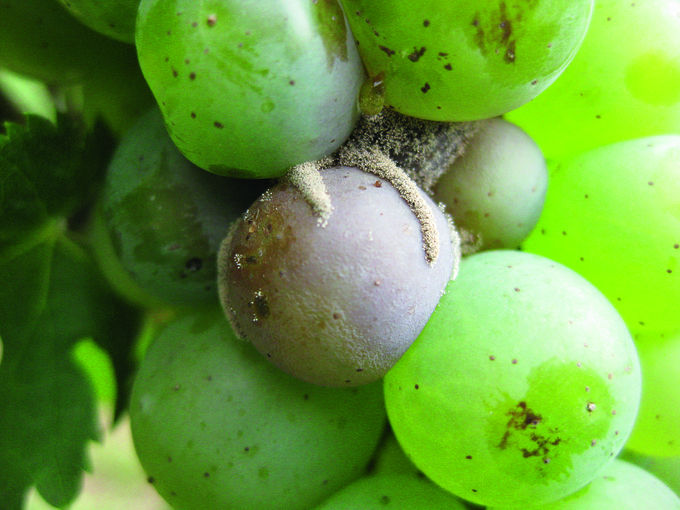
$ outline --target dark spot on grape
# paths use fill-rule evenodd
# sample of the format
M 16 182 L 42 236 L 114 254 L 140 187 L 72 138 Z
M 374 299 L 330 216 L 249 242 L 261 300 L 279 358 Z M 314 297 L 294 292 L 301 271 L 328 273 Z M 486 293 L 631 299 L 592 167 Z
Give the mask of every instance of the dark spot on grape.
M 649 186 L 653 186 L 654 184 L 654 182 L 653 181 L 649 181 L 648 184 Z
M 356 372 L 362 372 L 363 370 L 362 368 L 358 368 L 357 367 Z
M 217 18 L 216 14 L 210 14 L 207 18 L 207 20 L 206 21 L 208 26 L 211 27 L 215 26 L 216 22 L 217 22 Z
M 596 115 L 595 116 L 596 119 L 601 119 L 601 115 L 598 114 Z
M 309 395 L 305 393 L 304 395 L 303 393 L 303 399 L 305 400 L 309 400 Z
M 150 484 L 154 484 L 155 482 L 155 478 L 153 476 L 149 476 L 147 479 L 147 482 Z
M 172 73 L 173 77 L 177 77 L 178 75 L 178 71 L 176 69 L 172 68 Z
M 270 310 L 267 297 L 260 293 L 256 293 L 253 302 L 253 306 L 255 310 L 255 316 L 258 320 L 267 318 L 270 314 Z
M 178 384 L 176 384 L 173 388 L 174 391 L 179 391 L 179 390 L 181 386 Z
M 474 491 L 474 493 L 478 492 L 477 489 L 471 489 L 473 493 Z
M 427 93 L 430 89 L 431 88 L 428 82 L 425 82 L 424 86 L 419 89 L 423 92 L 421 93 Z
M 586 410 L 590 413 L 592 413 L 596 408 L 596 404 L 592 402 L 588 402 L 586 406 Z
M 267 358 L 271 358 L 272 357 L 271 353 L 266 353 Z
M 590 444 L 592 446 L 590 447 L 594 447 L 597 443 L 597 440 L 593 439 Z
M 257 259 L 255 256 L 251 255 L 245 257 L 245 261 L 249 264 L 257 264 Z
M 195 119 L 196 117 L 196 113 L 192 111 L 190 115 L 192 119 Z
M 203 474 L 204 478 L 208 478 L 210 477 L 210 473 L 208 472 L 206 472 Z
M 194 81 L 196 77 L 196 73 L 195 72 L 191 72 L 189 75 L 190 80 Z
M 550 463 L 551 459 L 546 457 L 546 458 L 543 459 L 543 463 L 546 464 Z
M 444 65 L 444 69 L 448 70 L 449 71 L 453 70 L 452 69 L 452 65 L 450 63 L 446 63 L 448 64 Z
M 374 186 L 374 187 L 378 188 L 382 187 L 382 182 L 380 181 L 375 181 Z
M 347 379 L 343 382 L 347 383 L 351 383 L 351 380 Z
M 219 129 L 221 129 L 225 126 L 223 124 L 217 121 L 215 121 L 214 124 L 215 127 Z
M 673 245 L 673 248 L 676 249 L 680 249 L 680 244 L 677 243 Z
M 250 447 L 246 446 L 245 448 L 244 446 L 244 451 L 247 452 L 251 451 L 250 450 Z
M 517 287 L 515 287 L 514 290 L 516 292 L 520 292 L 520 289 Z
M 290 80 L 289 83 L 289 85 L 293 86 L 295 85 L 295 81 L 294 80 Z
M 380 44 L 379 49 L 382 51 L 389 57 L 390 57 L 396 53 L 395 51 L 385 46 L 381 45 Z
M 416 62 L 424 55 L 426 51 L 426 47 L 422 47 L 419 49 L 415 47 L 414 46 L 414 51 L 406 57 L 411 61 Z
M 666 271 L 669 275 L 670 273 L 671 275 L 672 271 L 671 269 L 667 269 Z
M 172 463 L 172 458 L 173 457 L 169 456 L 167 458 L 168 463 Z
M 185 263 L 185 267 L 188 271 L 192 272 L 195 272 L 201 269 L 203 264 L 201 259 L 197 257 L 194 257 L 190 259 Z
M 417 391 L 419 389 L 419 385 L 417 384 L 416 383 L 414 387 Z
M 496 358 L 494 355 L 490 355 L 489 358 L 489 360 L 493 361 L 497 359 Z
M 473 459 L 472 458 L 472 456 L 470 455 L 466 455 L 466 456 L 465 458 L 469 460 Z
M 563 231 L 561 232 L 563 236 L 566 236 L 567 235 L 566 231 Z
M 428 27 L 430 25 L 430 21 L 427 19 L 426 18 L 423 22 L 423 26 L 426 27 Z
M 336 312 L 337 313 L 333 313 L 333 319 L 337 320 L 341 318 L 341 314 Z
M 389 496 L 385 495 L 383 495 L 380 500 L 381 504 L 385 505 L 389 504 L 391 500 L 390 500 Z
M 531 82 L 531 85 L 536 85 L 538 82 L 538 80 L 534 79 L 536 80 L 532 80 Z
M 518 360 L 516 359 L 512 359 L 511 362 L 513 364 L 517 364 L 518 362 Z

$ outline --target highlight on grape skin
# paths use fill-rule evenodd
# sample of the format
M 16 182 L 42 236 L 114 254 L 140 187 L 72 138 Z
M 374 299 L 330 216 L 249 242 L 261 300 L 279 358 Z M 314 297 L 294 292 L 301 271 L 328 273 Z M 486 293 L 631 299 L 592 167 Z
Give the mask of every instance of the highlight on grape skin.
M 332 212 L 325 227 L 299 191 L 288 184 L 279 184 L 256 201 L 220 248 L 218 265 L 220 297 L 226 313 L 238 334 L 249 340 L 269 359 L 284 370 L 304 380 L 324 385 L 341 386 L 364 384 L 380 378 L 405 351 L 424 326 L 451 276 L 455 257 L 446 217 L 422 192 L 433 211 L 440 240 L 440 254 L 431 265 L 426 261 L 420 225 L 406 203 L 388 182 L 355 168 L 337 167 L 320 171 L 332 203 Z
M 437 308 L 415 343 L 384 377 L 386 405 L 391 426 L 405 452 L 422 472 L 436 483 L 466 500 L 488 506 L 539 505 L 565 497 L 587 484 L 618 454 L 630 433 L 638 410 L 641 383 L 639 362 L 630 333 L 614 308 L 596 288 L 570 269 L 543 257 L 514 250 L 482 251 L 463 260 L 458 278 L 450 283 Z
M 446 204 L 446 209 L 453 217 L 456 225 L 476 236 L 482 249 L 517 248 L 532 230 L 539 218 L 543 206 L 548 180 L 547 167 L 541 151 L 531 138 L 518 127 L 504 120 L 497 118 L 481 122 L 478 130 L 466 148 L 465 153 L 454 162 L 436 184 L 434 190 L 434 199 Z

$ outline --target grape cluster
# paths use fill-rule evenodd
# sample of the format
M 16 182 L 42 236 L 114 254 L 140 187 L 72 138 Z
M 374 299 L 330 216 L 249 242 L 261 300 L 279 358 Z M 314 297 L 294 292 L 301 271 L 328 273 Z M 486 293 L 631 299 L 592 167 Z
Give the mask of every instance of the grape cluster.
M 23 53 L 0 54 L 0 65 L 48 81 L 77 82 L 101 51 L 85 45 L 76 59 L 64 56 L 79 30 L 112 46 L 103 51 L 124 63 L 133 46 L 145 88 L 114 115 L 85 92 L 86 116 L 103 115 L 120 136 L 90 219 L 89 235 L 98 261 L 113 288 L 151 316 L 163 317 L 136 375 L 129 408 L 136 451 L 153 487 L 176 509 L 469 508 L 680 508 L 680 498 L 653 476 L 617 458 L 625 447 L 638 456 L 680 457 L 680 423 L 677 367 L 680 357 L 680 11 L 677 0 L 620 3 L 613 0 L 502 1 L 312 0 L 29 0 L 0 0 L 0 44 L 22 42 Z M 18 33 L 11 20 L 24 21 L 35 7 L 76 27 L 72 33 L 44 33 L 56 43 L 45 46 Z M 626 36 L 640 19 L 655 37 Z M 42 68 L 30 60 L 57 62 Z M 101 35 L 82 27 L 67 11 Z

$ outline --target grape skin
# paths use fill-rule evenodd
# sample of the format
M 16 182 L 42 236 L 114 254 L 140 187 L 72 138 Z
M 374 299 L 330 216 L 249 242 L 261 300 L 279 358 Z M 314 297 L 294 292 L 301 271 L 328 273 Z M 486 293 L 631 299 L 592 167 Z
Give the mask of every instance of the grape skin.
M 265 356 L 284 370 L 304 380 L 324 385 L 341 386 L 363 384 L 380 378 L 406 350 L 425 324 L 452 273 L 454 254 L 447 221 L 442 212 L 421 192 L 433 211 L 440 240 L 440 255 L 432 265 L 426 261 L 420 226 L 414 215 L 393 187 L 382 179 L 354 168 L 341 167 L 321 170 L 321 174 L 332 203 L 332 213 L 324 226 L 298 190 L 287 184 L 280 184 L 268 192 L 254 204 L 220 249 L 218 266 L 220 291 L 223 306 L 238 333 L 252 342 Z
M 533 140 L 518 127 L 504 120 L 496 118 L 481 122 L 476 133 L 467 146 L 464 155 L 455 160 L 434 187 L 434 199 L 445 204 L 447 212 L 452 215 L 457 226 L 467 230 L 478 238 L 481 249 L 516 248 L 529 234 L 538 220 L 544 203 L 548 180 L 548 172 L 542 153 Z
M 404 450 L 424 474 L 441 486 L 459 496 L 479 504 L 504 506 L 546 503 L 572 493 L 588 483 L 619 452 L 632 428 L 640 398 L 640 367 L 633 342 L 620 316 L 598 290 L 571 270 L 542 257 L 520 252 L 502 250 L 481 252 L 464 259 L 457 280 L 450 283 L 435 312 L 414 344 L 385 376 L 386 405 L 391 426 Z
M 148 350 L 135 380 L 130 407 L 131 428 L 137 454 L 154 487 L 174 507 L 190 510 L 221 509 L 228 510 L 257 509 L 307 510 L 359 476 L 364 469 L 384 429 L 385 416 L 380 384 L 350 389 L 332 389 L 304 383 L 287 375 L 268 363 L 248 344 L 237 339 L 219 309 L 211 309 L 178 316 L 163 327 Z

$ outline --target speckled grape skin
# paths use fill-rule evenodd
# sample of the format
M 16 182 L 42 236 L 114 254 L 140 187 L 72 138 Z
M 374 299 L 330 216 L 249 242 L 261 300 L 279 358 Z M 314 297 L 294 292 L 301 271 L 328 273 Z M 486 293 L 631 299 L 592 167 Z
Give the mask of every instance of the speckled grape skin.
M 314 508 L 314 510 L 346 510 L 350 509 L 365 510 L 382 510 L 386 508 L 394 508 L 400 510 L 466 510 L 466 506 L 455 497 L 425 479 L 421 479 L 406 475 L 390 474 L 364 477 L 345 487 L 322 504 Z
M 162 110 L 171 136 L 185 156 L 200 167 L 217 174 L 253 178 L 280 177 L 290 166 L 326 155 L 336 149 L 349 135 L 358 117 L 357 96 L 365 73 L 341 9 L 335 0 L 312 1 L 302 0 L 142 0 L 138 14 L 136 42 L 142 70 Z
M 173 507 L 188 510 L 222 509 L 227 510 L 266 509 L 307 510 L 359 476 L 364 469 L 384 429 L 385 415 L 380 384 L 344 389 L 323 388 L 296 380 L 267 363 L 252 347 L 234 336 L 220 309 L 179 317 L 165 327 L 148 350 L 135 381 L 130 406 L 131 428 L 137 454 L 153 485 Z
M 622 319 L 602 294 L 576 273 L 548 259 L 521 252 L 501 250 L 481 252 L 463 260 L 458 278 L 452 282 L 420 336 L 385 377 L 386 406 L 390 423 L 405 452 L 430 479 L 459 496 L 482 505 L 504 506 L 547 503 L 570 494 L 592 480 L 621 449 L 632 428 L 640 397 L 640 367 L 633 342 Z
M 557 510 L 639 510 L 643 509 L 666 510 L 680 510 L 680 500 L 676 494 L 659 479 L 646 471 L 630 463 L 617 459 L 610 464 L 591 484 L 562 500 L 538 507 L 528 506 L 523 506 L 524 509 Z M 488 510 L 501 510 L 500 507 Z
M 132 300 L 147 306 L 156 306 L 160 303 L 189 306 L 216 304 L 218 299 L 215 283 L 217 273 L 215 260 L 219 245 L 231 225 L 261 191 L 260 184 L 212 175 L 196 167 L 180 154 L 167 135 L 160 112 L 155 108 L 143 116 L 122 140 L 111 162 L 102 194 L 100 208 L 105 233 L 99 231 L 96 246 L 101 262 L 114 285 Z
M 532 139 L 518 127 L 504 120 L 497 118 L 481 122 L 478 130 L 466 148 L 465 153 L 455 161 L 437 183 L 434 189 L 434 199 L 445 204 L 457 225 L 480 237 L 482 249 L 515 248 L 525 239 L 538 221 L 544 202 L 548 179 L 547 167 L 541 151 Z
M 320 171 L 334 209 L 325 228 L 297 189 L 285 184 L 278 185 L 254 203 L 220 250 L 218 266 L 220 296 L 225 310 L 238 333 L 253 343 L 270 361 L 299 378 L 322 385 L 343 386 L 364 384 L 382 377 L 414 340 L 427 321 L 451 275 L 456 256 L 452 247 L 446 217 L 429 199 L 440 236 L 440 254 L 432 266 L 426 261 L 420 225 L 406 203 L 388 182 L 354 168 L 338 167 Z
M 140 0 L 60 0 L 58 1 L 82 22 L 91 28 L 109 37 L 128 43 L 134 43 L 135 31 L 135 21 Z
M 385 102 L 404 114 L 431 120 L 446 121 L 476 120 L 496 116 L 516 108 L 536 96 L 556 79 L 574 56 L 586 32 L 593 5 L 593 0 L 563 0 L 548 2 L 529 0 L 525 2 L 445 0 L 414 3 L 410 0 L 342 0 L 362 57 L 370 75 L 384 80 Z
M 632 331 L 680 331 L 680 166 L 680 135 L 668 135 L 621 142 L 593 150 L 559 162 L 553 166 L 543 212 L 537 226 L 522 246 L 526 250 L 553 258 L 583 275 L 603 292 L 619 311 Z
M 635 340 L 639 355 L 643 376 L 643 389 L 640 410 L 635 426 L 626 447 L 631 450 L 641 454 L 662 457 L 680 457 L 680 371 L 680 332 L 673 335 L 636 335 Z
M 680 3 L 676 0 L 649 0 L 641 1 L 597 0 L 588 32 L 578 53 L 570 65 L 553 85 L 533 101 L 508 114 L 508 120 L 517 123 L 535 139 L 548 158 L 560 158 L 614 142 L 648 136 L 680 132 Z
M 99 34 L 81 24 L 54 0 L 0 0 L 0 66 L 52 84 L 71 84 L 89 79 L 93 74 L 98 76 L 100 67 L 110 68 L 136 61 L 135 51 L 130 45 L 121 43 Z M 126 76 L 127 67 L 123 67 L 118 76 Z

